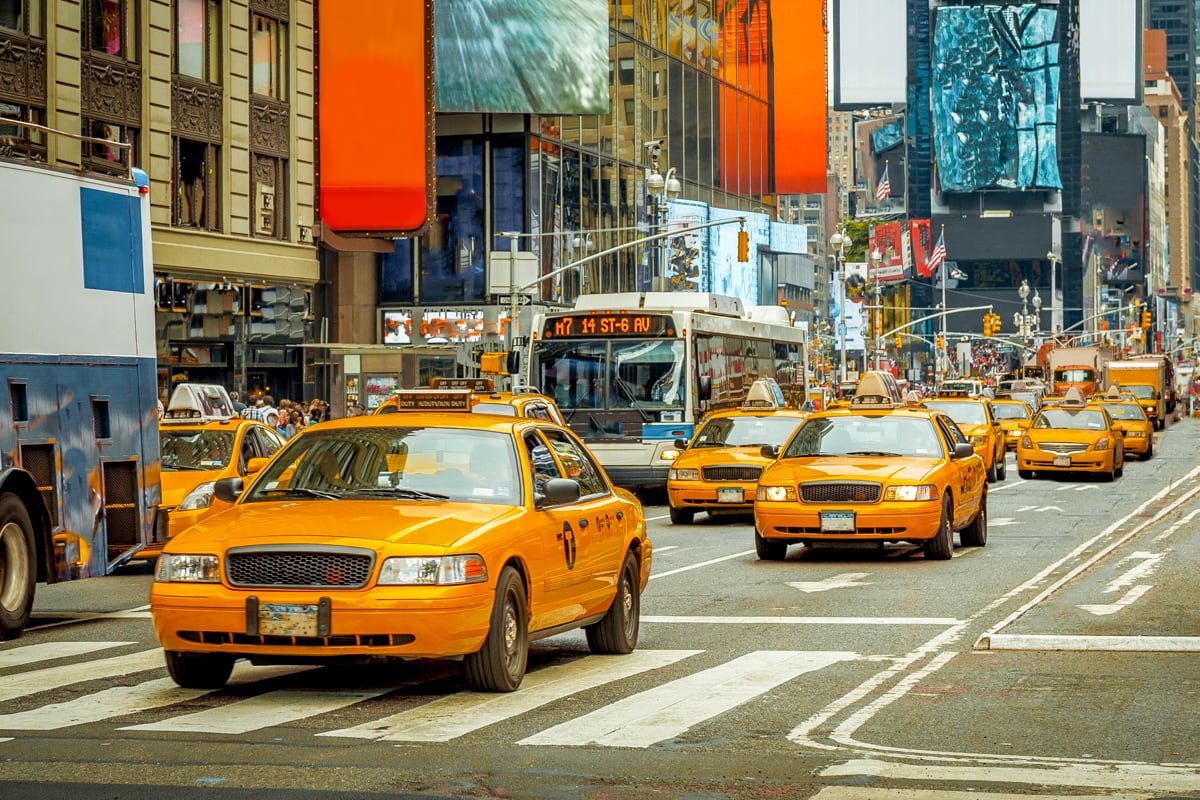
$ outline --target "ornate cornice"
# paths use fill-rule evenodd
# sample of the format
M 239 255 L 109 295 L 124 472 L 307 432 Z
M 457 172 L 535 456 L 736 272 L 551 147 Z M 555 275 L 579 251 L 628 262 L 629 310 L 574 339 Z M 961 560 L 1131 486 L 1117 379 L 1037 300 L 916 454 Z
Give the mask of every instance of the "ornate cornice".
M 21 104 L 29 104 L 44 108 L 47 101 L 47 63 L 46 44 L 42 40 L 7 32 L 0 32 L 0 97 Z
M 257 152 L 288 158 L 289 152 L 289 108 L 287 104 L 256 96 L 251 99 L 250 128 L 250 141 L 251 149 Z
M 222 88 L 218 86 L 176 75 L 172 80 L 172 132 L 194 139 L 218 144 L 222 142 L 223 123 L 222 106 Z
M 284 21 L 289 20 L 289 0 L 250 0 L 249 6 L 252 11 L 258 11 Z
M 82 67 L 84 114 L 89 117 L 108 120 L 135 127 L 141 128 L 141 66 L 122 61 L 115 61 L 92 55 L 84 55 Z

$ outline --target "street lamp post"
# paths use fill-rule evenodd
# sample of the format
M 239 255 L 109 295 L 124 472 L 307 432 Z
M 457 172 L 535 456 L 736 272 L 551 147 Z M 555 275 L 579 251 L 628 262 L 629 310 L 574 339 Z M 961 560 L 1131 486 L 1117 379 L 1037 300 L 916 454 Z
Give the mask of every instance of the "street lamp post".
M 679 195 L 682 189 L 680 181 L 675 177 L 676 169 L 672 167 L 668 169 L 665 176 L 659 172 L 659 161 L 657 151 L 652 156 L 652 166 L 647 170 L 646 181 L 650 210 L 652 233 L 657 234 L 661 233 L 666 221 L 668 209 L 667 201 Z M 655 291 L 667 290 L 663 266 L 663 242 L 657 239 L 651 254 L 651 289 Z
M 1056 335 L 1061 327 L 1061 320 L 1059 316 L 1059 308 L 1057 300 L 1057 265 L 1058 257 L 1054 250 L 1050 250 L 1047 254 L 1047 258 L 1050 263 L 1050 289 L 1051 293 L 1050 304 L 1050 330 L 1052 335 Z
M 838 317 L 837 321 L 839 338 L 840 358 L 840 381 L 844 382 L 847 378 L 846 367 L 846 329 L 845 306 L 846 298 L 844 269 L 845 247 L 850 241 L 850 237 L 839 227 L 830 238 L 830 243 L 835 261 L 835 272 L 834 279 L 838 287 Z
M 870 308 L 870 318 L 871 350 L 876 369 L 881 369 L 881 343 L 879 334 L 882 332 L 883 326 L 881 296 L 882 287 L 879 281 L 879 270 L 881 265 L 882 253 L 876 246 L 869 255 L 870 264 L 869 269 L 871 303 Z M 864 355 L 865 368 L 870 368 L 870 363 Z

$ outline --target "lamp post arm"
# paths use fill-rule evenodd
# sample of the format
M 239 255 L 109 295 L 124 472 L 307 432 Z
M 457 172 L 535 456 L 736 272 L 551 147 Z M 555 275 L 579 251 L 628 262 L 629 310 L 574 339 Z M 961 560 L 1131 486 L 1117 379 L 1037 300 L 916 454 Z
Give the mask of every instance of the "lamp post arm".
M 994 307 L 991 305 L 978 306 L 958 308 L 927 315 L 900 326 L 884 334 L 879 338 L 884 339 L 897 333 L 902 332 L 909 328 L 928 320 L 939 318 L 944 318 L 952 314 L 984 310 L 991 311 Z

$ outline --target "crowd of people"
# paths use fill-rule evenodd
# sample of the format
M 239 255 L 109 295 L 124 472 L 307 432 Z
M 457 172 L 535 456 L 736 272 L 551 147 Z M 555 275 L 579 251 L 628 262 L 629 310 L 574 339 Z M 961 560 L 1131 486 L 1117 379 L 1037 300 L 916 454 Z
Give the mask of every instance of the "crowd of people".
M 242 417 L 259 421 L 272 427 L 284 438 L 289 438 L 307 426 L 317 424 L 328 418 L 328 406 L 322 399 L 314 399 L 310 401 L 294 401 L 281 397 L 277 406 L 273 397 L 268 394 L 259 395 L 251 404 L 242 403 L 239 391 L 232 391 L 230 396 L 234 404 L 234 410 Z

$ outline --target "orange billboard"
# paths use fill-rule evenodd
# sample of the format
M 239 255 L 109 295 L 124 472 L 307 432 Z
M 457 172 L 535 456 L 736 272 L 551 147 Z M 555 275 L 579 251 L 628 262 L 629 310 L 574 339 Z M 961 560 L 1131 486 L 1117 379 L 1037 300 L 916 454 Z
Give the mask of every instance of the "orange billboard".
M 773 117 L 774 191 L 779 194 L 822 193 L 826 190 L 827 156 L 827 122 L 826 34 L 824 20 L 824 0 L 791 0 L 771 4 L 771 31 L 773 65 L 771 106 Z
M 387 234 L 415 233 L 425 227 L 433 209 L 433 105 L 434 97 L 432 0 L 338 0 L 319 4 L 318 31 L 317 87 L 319 215 L 323 226 L 337 232 Z

